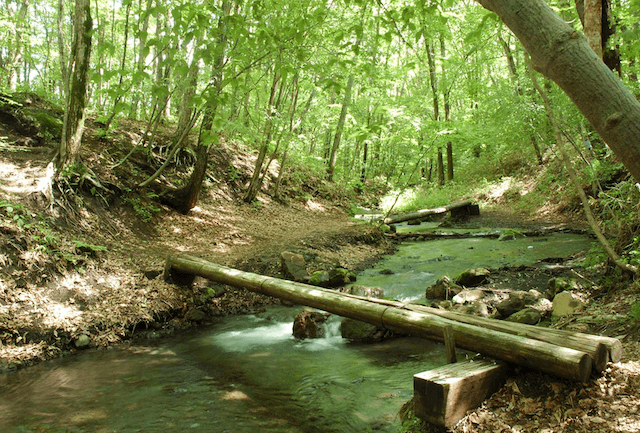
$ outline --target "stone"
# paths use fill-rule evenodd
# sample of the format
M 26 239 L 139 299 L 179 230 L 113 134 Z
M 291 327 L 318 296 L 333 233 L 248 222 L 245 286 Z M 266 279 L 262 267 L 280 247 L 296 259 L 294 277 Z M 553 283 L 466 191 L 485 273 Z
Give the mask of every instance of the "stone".
M 566 291 L 575 290 L 579 288 L 577 281 L 573 279 L 559 277 L 549 279 L 547 286 L 547 299 L 552 300 L 559 293 Z
M 285 278 L 299 282 L 305 282 L 309 280 L 309 276 L 306 267 L 306 262 L 303 255 L 287 251 L 281 252 L 281 262 L 282 272 Z
M 507 299 L 497 304 L 496 307 L 501 317 L 505 318 L 510 316 L 516 312 L 536 303 L 539 298 L 539 292 L 535 291 L 531 292 L 517 291 L 511 293 Z
M 346 318 L 342 322 L 340 328 L 342 337 L 353 342 L 360 342 L 365 343 L 378 342 L 391 336 L 391 332 L 377 327 L 377 326 L 368 323 Z
M 490 270 L 483 268 L 478 268 L 474 269 L 469 269 L 463 272 L 455 279 L 455 283 L 462 286 L 469 287 L 475 287 L 485 283 L 488 281 L 488 277 L 490 274 Z
M 84 348 L 88 347 L 91 343 L 91 339 L 88 335 L 84 334 L 80 334 L 77 338 L 74 344 L 76 348 Z
M 372 298 L 376 298 L 380 299 L 384 298 L 384 290 L 379 287 L 374 287 L 358 285 L 353 285 L 341 289 L 340 292 L 357 296 Z
M 324 324 L 330 315 L 329 313 L 320 312 L 304 309 L 294 317 L 293 332 L 294 337 L 299 339 L 314 338 L 323 338 L 325 335 L 325 331 Z
M 453 297 L 452 301 L 459 304 L 471 303 L 483 299 L 485 295 L 484 291 L 479 289 L 465 289 Z
M 557 317 L 565 316 L 573 314 L 580 308 L 584 306 L 584 302 L 581 300 L 574 294 L 571 292 L 565 291 L 558 294 L 554 297 L 553 302 L 552 316 Z
M 507 321 L 525 324 L 534 325 L 538 324 L 542 318 L 542 314 L 538 310 L 531 308 L 526 308 L 516 312 L 510 316 L 506 319 Z
M 428 299 L 436 299 L 441 300 L 450 299 L 462 291 L 462 287 L 453 282 L 449 277 L 445 276 L 435 282 L 425 290 L 425 297 Z
M 206 314 L 202 311 L 196 308 L 191 308 L 184 316 L 185 320 L 193 321 L 198 322 L 202 321 L 206 318 Z
M 327 288 L 336 288 L 356 281 L 356 277 L 355 273 L 344 268 L 338 267 L 330 270 L 320 270 L 313 272 L 309 278 L 309 284 Z

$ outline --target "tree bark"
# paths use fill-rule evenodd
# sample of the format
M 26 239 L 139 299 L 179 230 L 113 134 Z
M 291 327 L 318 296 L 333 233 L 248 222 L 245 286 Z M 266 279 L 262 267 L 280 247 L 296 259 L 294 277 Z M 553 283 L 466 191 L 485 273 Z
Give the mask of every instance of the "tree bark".
M 448 142 L 447 145 L 446 152 L 447 150 L 447 180 L 451 182 L 454 178 L 454 166 L 453 159 L 452 142 Z
M 439 185 L 443 186 L 445 183 L 444 166 L 442 149 L 438 146 L 437 155 L 437 163 L 438 181 Z
M 337 292 L 303 284 L 245 272 L 211 263 L 192 256 L 174 256 L 167 259 L 166 277 L 173 272 L 198 275 L 216 282 L 227 284 L 286 300 L 297 304 L 301 304 L 372 324 L 391 331 L 409 334 L 438 341 L 443 341 L 443 329 L 449 325 L 456 336 L 456 344 L 462 348 L 482 353 L 489 356 L 546 372 L 567 379 L 585 382 L 592 373 L 592 361 L 589 355 L 581 351 L 517 335 L 497 331 L 464 323 L 423 312 L 404 309 L 356 298 Z
M 68 88 L 61 141 L 53 161 L 57 177 L 66 167 L 78 162 L 82 136 L 84 128 L 84 113 L 86 101 L 88 78 L 88 72 L 90 64 L 91 44 L 91 35 L 93 27 L 89 0 L 77 0 L 74 18 L 74 36 L 67 79 L 69 83 Z
M 636 181 L 640 181 L 640 103 L 633 95 L 591 49 L 585 37 L 574 31 L 571 26 L 558 17 L 543 0 L 477 0 L 483 7 L 496 13 L 518 38 L 531 56 L 535 69 L 554 81 L 561 87 L 630 172 Z
M 337 157 L 337 153 L 340 143 L 346 118 L 347 111 L 351 101 L 351 96 L 355 78 L 353 74 L 349 75 L 349 76 L 344 98 L 333 141 L 330 152 L 329 159 L 328 169 L 327 173 L 329 182 L 333 181 L 334 174 Z

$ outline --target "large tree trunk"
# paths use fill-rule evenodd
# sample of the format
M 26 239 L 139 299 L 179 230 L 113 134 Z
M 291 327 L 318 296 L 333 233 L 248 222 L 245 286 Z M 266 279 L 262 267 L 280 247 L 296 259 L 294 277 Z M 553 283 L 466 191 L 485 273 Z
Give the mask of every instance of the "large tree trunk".
M 476 0 L 484 7 L 496 13 L 520 40 L 531 56 L 535 69 L 554 81 L 561 87 L 630 172 L 636 181 L 640 181 L 640 103 L 593 51 L 584 36 L 574 31 L 571 26 L 558 17 L 543 0 Z
M 90 65 L 92 23 L 89 0 L 77 0 L 74 19 L 74 37 L 71 54 L 71 62 L 68 68 L 68 88 L 61 141 L 54 159 L 54 165 L 57 175 L 66 167 L 76 163 L 78 159 L 84 125 L 84 112 L 86 101 L 89 65 Z
M 197 203 L 204 179 L 208 162 L 208 146 L 200 144 L 197 148 L 197 158 L 195 166 L 187 184 L 182 188 L 176 190 L 172 190 L 161 195 L 161 201 L 182 213 L 186 215 Z

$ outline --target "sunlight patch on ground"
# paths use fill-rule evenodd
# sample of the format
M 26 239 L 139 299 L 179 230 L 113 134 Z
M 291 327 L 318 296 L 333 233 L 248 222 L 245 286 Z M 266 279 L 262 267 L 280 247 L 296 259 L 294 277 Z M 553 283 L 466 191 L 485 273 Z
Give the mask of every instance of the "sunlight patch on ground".
M 306 208 L 312 211 L 324 212 L 327 209 L 322 204 L 315 202 L 314 201 L 310 199 L 306 201 Z
M 513 177 L 505 177 L 502 181 L 494 186 L 490 194 L 489 193 L 489 198 L 495 200 L 503 196 L 507 190 L 511 187 L 513 181 Z
M 2 179 L 2 189 L 8 192 L 15 193 L 25 193 L 37 190 L 38 186 L 38 182 L 37 179 L 43 178 L 46 172 L 43 168 L 39 166 L 31 167 L 30 164 L 25 167 L 21 167 L 7 162 L 0 162 L 0 179 Z
M 416 190 L 412 188 L 408 188 L 401 193 L 397 190 L 389 192 L 386 196 L 381 199 L 379 207 L 381 209 L 387 211 L 393 206 L 395 208 L 402 208 L 408 204 L 416 199 Z
M 69 329 L 70 324 L 72 328 L 75 321 L 76 324 L 82 316 L 82 312 L 78 310 L 74 307 L 57 303 L 49 303 L 43 309 L 47 312 L 44 316 L 43 324 L 45 327 L 56 328 L 61 327 Z
M 224 394 L 221 398 L 221 400 L 229 401 L 230 400 L 248 400 L 250 399 L 246 394 L 241 391 L 237 390 L 233 391 L 231 391 Z

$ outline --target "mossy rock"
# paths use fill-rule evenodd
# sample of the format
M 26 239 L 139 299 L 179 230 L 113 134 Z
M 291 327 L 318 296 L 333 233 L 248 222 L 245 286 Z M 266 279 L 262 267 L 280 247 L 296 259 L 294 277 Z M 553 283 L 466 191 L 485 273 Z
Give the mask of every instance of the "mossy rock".
M 37 109 L 35 110 L 27 110 L 27 115 L 32 117 L 39 124 L 39 134 L 46 139 L 53 140 L 59 140 L 62 135 L 63 121 L 54 115 L 44 110 Z
M 309 284 L 329 288 L 339 287 L 356 281 L 356 277 L 355 273 L 344 268 L 338 267 L 330 270 L 320 270 L 313 272 L 309 278 Z

